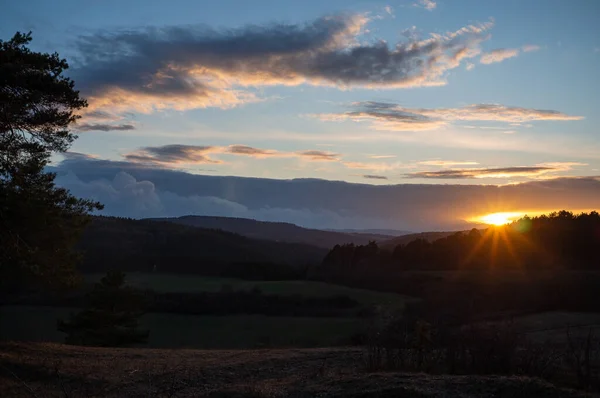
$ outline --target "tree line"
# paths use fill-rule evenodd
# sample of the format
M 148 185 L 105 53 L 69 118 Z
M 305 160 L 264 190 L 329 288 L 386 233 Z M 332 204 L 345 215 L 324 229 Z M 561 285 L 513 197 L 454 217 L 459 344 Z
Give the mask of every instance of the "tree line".
M 397 245 L 392 251 L 380 249 L 376 243 L 372 242 L 367 245 L 337 245 L 326 255 L 317 272 L 326 274 L 381 271 L 392 272 L 407 270 L 462 270 L 472 268 L 487 269 L 491 268 L 512 269 L 526 268 L 531 269 L 553 268 L 558 269 L 597 269 L 600 265 L 600 251 L 596 249 L 600 243 L 600 215 L 595 211 L 575 215 L 567 210 L 534 217 L 524 217 L 506 226 L 492 227 L 482 231 L 476 229 L 466 232 L 461 232 L 430 242 L 424 239 L 417 239 L 405 245 Z
M 421 239 L 387 250 L 372 242 L 367 245 L 336 245 L 325 257 L 320 265 L 309 270 L 308 278 L 368 289 L 393 292 L 422 298 L 426 306 L 438 315 L 465 319 L 489 316 L 503 312 L 518 313 L 553 310 L 597 311 L 597 293 L 600 288 L 600 275 L 594 272 L 600 265 L 600 252 L 597 248 L 600 241 L 600 215 L 596 212 L 574 214 L 566 210 L 536 217 L 525 217 L 506 226 L 457 233 L 432 242 Z

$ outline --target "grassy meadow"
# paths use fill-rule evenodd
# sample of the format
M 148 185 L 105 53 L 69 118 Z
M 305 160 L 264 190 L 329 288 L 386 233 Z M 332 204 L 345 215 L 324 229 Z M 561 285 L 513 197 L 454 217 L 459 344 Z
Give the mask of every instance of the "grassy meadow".
M 352 317 L 305 317 L 250 315 L 207 316 L 164 313 L 146 313 L 140 320 L 141 327 L 151 331 L 147 347 L 155 348 L 237 349 L 271 347 L 320 347 L 348 345 L 354 335 L 366 333 L 370 323 L 364 318 Z M 165 293 L 169 292 L 180 293 L 217 292 L 225 287 L 235 290 L 248 290 L 259 288 L 264 294 L 287 295 L 297 295 L 307 297 L 347 296 L 366 306 L 377 306 L 393 311 L 402 309 L 407 300 L 412 298 L 391 293 L 382 293 L 312 281 L 249 281 L 233 279 L 192 276 L 133 273 L 127 275 L 128 284 L 143 289 L 149 289 Z M 0 306 L 0 340 L 48 342 L 62 342 L 65 336 L 56 330 L 57 319 L 64 319 L 78 309 L 72 308 L 18 305 Z M 86 275 L 86 284 L 97 282 L 103 275 Z
M 209 277 L 188 275 L 131 273 L 127 277 L 127 283 L 137 288 L 153 290 L 159 292 L 183 293 L 218 292 L 225 286 L 234 290 L 250 290 L 256 287 L 266 294 L 283 295 L 298 295 L 308 297 L 318 297 L 347 296 L 363 304 L 380 306 L 397 309 L 401 309 L 410 297 L 392 293 L 385 293 L 330 284 L 322 282 L 297 280 L 283 281 L 251 281 L 229 278 Z M 85 282 L 92 283 L 99 281 L 104 275 L 100 274 L 90 274 L 85 276 Z
M 364 332 L 368 325 L 364 319 L 352 318 L 312 318 L 290 317 L 270 317 L 257 315 L 205 316 L 184 315 L 161 313 L 150 313 L 142 316 L 140 321 L 141 327 L 151 331 L 147 347 L 155 348 L 237 349 L 271 347 L 319 347 L 347 345 L 351 336 L 356 333 Z M 34 306 L 0 306 L 0 341 L 64 342 L 64 335 L 56 330 L 56 321 L 60 318 L 64 318 L 77 309 Z M 2 327 L 2 324 L 10 325 L 10 328 Z

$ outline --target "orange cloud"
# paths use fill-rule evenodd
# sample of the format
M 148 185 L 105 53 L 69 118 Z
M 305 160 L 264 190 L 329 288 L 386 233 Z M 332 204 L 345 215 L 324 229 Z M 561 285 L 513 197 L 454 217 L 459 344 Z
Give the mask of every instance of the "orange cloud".
M 339 154 L 334 153 L 330 152 L 315 150 L 308 150 L 306 151 L 296 152 L 296 155 L 300 156 L 301 158 L 305 158 L 314 161 L 339 161 Z
M 355 87 L 385 89 L 443 85 L 446 72 L 459 66 L 462 60 L 475 57 L 480 51 L 480 44 L 489 38 L 487 32 L 494 25 L 490 22 L 466 26 L 453 32 L 431 34 L 429 38 L 423 40 L 413 37 L 390 46 L 382 41 L 366 44 L 360 42 L 359 37 L 366 29 L 369 19 L 365 14 L 327 16 L 305 24 L 282 24 L 246 27 L 227 31 L 216 31 L 205 28 L 191 27 L 150 28 L 143 30 L 92 34 L 79 37 L 78 48 L 82 61 L 81 66 L 73 71 L 73 76 L 82 92 L 88 97 L 91 110 L 108 110 L 119 113 L 130 111 L 149 113 L 166 109 L 183 110 L 208 107 L 227 108 L 260 100 L 247 88 L 278 85 L 293 86 L 302 84 L 337 87 L 342 89 Z M 425 6 L 430 9 L 436 3 L 428 0 Z
M 470 165 L 475 165 L 479 164 L 478 162 L 470 161 L 463 161 L 441 160 L 430 160 L 428 161 L 424 161 L 418 162 L 419 165 L 432 166 L 442 166 L 444 167 L 449 166 Z

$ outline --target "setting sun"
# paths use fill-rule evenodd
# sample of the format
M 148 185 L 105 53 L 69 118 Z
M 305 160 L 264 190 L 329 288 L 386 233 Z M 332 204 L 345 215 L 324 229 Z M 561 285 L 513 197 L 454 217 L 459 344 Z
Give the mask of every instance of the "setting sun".
M 487 224 L 494 225 L 498 226 L 507 224 L 513 221 L 522 215 L 521 213 L 507 212 L 501 212 L 497 213 L 493 213 L 480 217 L 481 221 Z

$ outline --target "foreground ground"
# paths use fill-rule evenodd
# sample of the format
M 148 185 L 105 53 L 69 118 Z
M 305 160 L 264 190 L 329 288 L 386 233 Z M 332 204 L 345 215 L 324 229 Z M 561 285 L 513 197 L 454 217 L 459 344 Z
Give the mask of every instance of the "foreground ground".
M 519 377 L 457 376 L 433 376 L 421 374 L 391 373 L 369 373 L 364 370 L 362 350 L 349 348 L 331 349 L 249 350 L 243 351 L 217 350 L 204 351 L 196 350 L 118 349 L 71 347 L 58 344 L 24 343 L 0 344 L 0 397 L 249 397 L 500 397 L 585 397 L 590 395 L 556 387 L 544 381 Z

